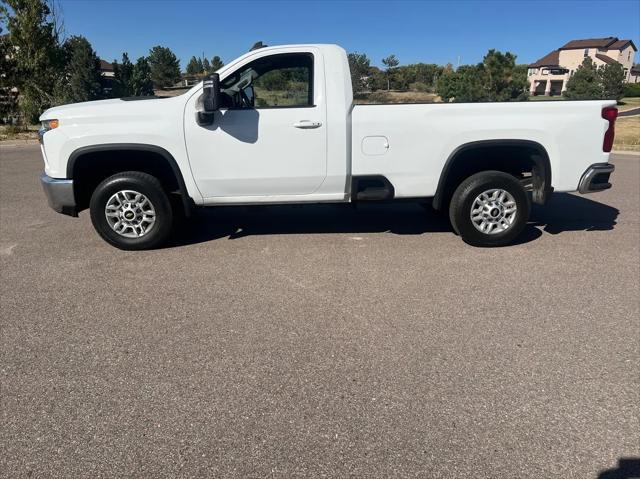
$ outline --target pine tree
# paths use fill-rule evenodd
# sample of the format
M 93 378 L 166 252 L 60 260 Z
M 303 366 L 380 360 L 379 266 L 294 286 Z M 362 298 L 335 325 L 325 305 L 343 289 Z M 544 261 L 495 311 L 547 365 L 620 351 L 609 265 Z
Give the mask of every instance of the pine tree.
M 208 74 L 211 73 L 211 66 L 207 58 L 204 58 L 202 61 L 202 73 Z
M 509 52 L 503 53 L 492 48 L 483 59 L 484 72 L 487 79 L 487 101 L 512 101 L 525 100 L 528 95 L 526 72 L 522 68 L 516 66 L 516 56 Z
M 140 57 L 133 68 L 131 84 L 133 96 L 151 96 L 154 94 L 153 83 L 151 76 L 151 69 L 149 63 L 145 57 Z
M 365 79 L 368 75 L 370 67 L 370 61 L 366 54 L 362 54 L 355 52 L 348 54 L 348 60 L 350 69 L 352 88 L 354 93 L 358 93 L 366 89 Z
M 599 75 L 595 65 L 590 57 L 585 57 L 582 64 L 578 68 L 571 78 L 568 80 L 565 95 L 568 99 L 575 100 L 579 100 L 598 99 L 602 98 L 602 88 Z
M 122 96 L 128 96 L 133 95 L 132 79 L 134 67 L 132 63 L 129 59 L 128 55 L 125 51 L 122 56 L 122 63 L 120 69 L 120 80 L 122 91 Z
M 118 64 L 114 59 L 113 65 L 114 69 L 114 82 L 115 84 L 113 94 L 114 97 L 127 97 L 133 95 L 132 78 L 133 70 L 134 66 L 129 59 L 128 55 L 125 51 L 122 56 L 122 63 Z
M 218 70 L 224 66 L 223 62 L 219 56 L 214 56 L 211 61 L 211 71 L 214 72 Z
M 393 69 L 399 65 L 399 61 L 394 54 L 393 54 L 383 59 L 382 58 L 382 63 L 386 66 L 387 80 L 387 91 L 391 90 L 390 89 L 390 85 L 391 73 Z
M 483 62 L 476 65 L 462 65 L 455 72 L 449 64 L 438 79 L 437 90 L 443 101 L 468 102 L 491 101 L 495 102 L 504 101 L 517 101 L 526 100 L 528 95 L 526 71 L 526 66 L 516 65 L 516 56 L 508 52 L 504 53 L 492 49 L 483 57 Z
M 0 4 L 0 23 L 6 26 L 9 34 L 6 47 L 9 51 L 18 51 L 18 55 L 13 56 L 13 66 L 12 71 L 13 87 L 17 87 L 20 92 L 19 107 L 25 121 L 35 123 L 42 111 L 56 103 L 55 92 L 63 65 L 63 58 L 58 36 L 56 18 L 44 0 L 3 0 Z
M 615 63 L 606 65 L 598 70 L 599 75 L 602 88 L 602 99 L 620 100 L 624 95 L 624 85 L 625 75 L 623 67 L 620 63 L 616 62 Z
M 181 78 L 181 74 L 179 60 L 169 48 L 160 46 L 155 46 L 150 51 L 148 61 L 151 71 L 151 77 L 155 88 L 163 88 L 174 85 Z
M 189 75 L 195 75 L 199 73 L 201 73 L 201 63 L 199 64 L 198 58 L 197 60 L 195 56 L 192 56 L 186 67 L 186 73 Z
M 66 40 L 63 46 L 66 62 L 63 85 L 65 85 L 61 93 L 62 99 L 68 103 L 83 102 L 98 99 L 103 96 L 100 69 L 100 61 L 87 39 L 81 36 L 73 36 Z

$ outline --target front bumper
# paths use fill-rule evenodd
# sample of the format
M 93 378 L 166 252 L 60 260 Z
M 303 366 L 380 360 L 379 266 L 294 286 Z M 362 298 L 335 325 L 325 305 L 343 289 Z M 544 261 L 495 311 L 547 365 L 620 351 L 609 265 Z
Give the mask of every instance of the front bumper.
M 611 183 L 609 182 L 609 178 L 615 167 L 614 165 L 607 163 L 598 163 L 590 166 L 583 174 L 579 182 L 578 191 L 583 194 L 588 193 L 602 191 L 611 188 Z
M 73 186 L 73 180 L 69 179 L 58 179 L 52 178 L 43 173 L 40 178 L 49 206 L 56 212 L 72 216 L 77 216 L 77 209 L 75 201 Z

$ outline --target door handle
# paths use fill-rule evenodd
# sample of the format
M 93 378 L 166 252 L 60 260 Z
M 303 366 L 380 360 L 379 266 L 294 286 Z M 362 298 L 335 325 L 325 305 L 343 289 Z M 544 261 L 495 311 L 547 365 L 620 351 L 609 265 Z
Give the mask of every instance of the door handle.
M 322 124 L 321 122 L 317 122 L 308 120 L 302 120 L 293 124 L 294 127 L 302 129 L 312 129 L 320 127 Z

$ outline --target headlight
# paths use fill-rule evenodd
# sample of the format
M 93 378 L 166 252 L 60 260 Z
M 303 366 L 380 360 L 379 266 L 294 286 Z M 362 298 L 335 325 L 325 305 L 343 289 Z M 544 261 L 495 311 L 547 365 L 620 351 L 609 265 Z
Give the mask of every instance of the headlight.
M 41 122 L 42 128 L 43 131 L 44 129 L 44 132 L 57 128 L 59 125 L 59 120 L 57 119 L 51 119 L 49 120 L 45 120 Z
M 45 120 L 41 122 L 41 127 L 38 132 L 39 141 L 42 145 L 43 143 L 43 137 L 46 132 L 53 129 L 57 128 L 59 125 L 59 120 L 55 119 L 51 119 L 49 120 Z

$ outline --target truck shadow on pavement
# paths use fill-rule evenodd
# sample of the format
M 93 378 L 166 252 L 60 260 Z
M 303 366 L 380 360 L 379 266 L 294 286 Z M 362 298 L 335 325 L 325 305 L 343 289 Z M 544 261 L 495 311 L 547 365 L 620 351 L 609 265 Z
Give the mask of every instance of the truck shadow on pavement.
M 606 204 L 595 201 L 582 196 L 565 193 L 557 193 L 552 195 L 545 206 L 533 205 L 530 220 L 531 224 L 542 228 L 545 233 L 557 234 L 567 231 L 601 231 L 612 230 L 617 223 L 617 218 L 619 214 L 619 210 Z
M 617 467 L 613 469 L 604 470 L 598 475 L 598 479 L 629 479 L 640 478 L 640 458 L 632 457 L 628 458 L 620 458 Z
M 316 234 L 339 233 L 347 234 L 366 233 L 391 233 L 401 235 L 416 235 L 433 232 L 453 232 L 447 214 L 438 213 L 411 201 L 381 204 L 361 204 L 357 206 L 346 204 L 275 205 L 203 208 L 197 214 L 195 218 L 185 221 L 179 226 L 169 247 L 174 247 L 200 243 L 223 238 L 234 239 L 255 235 L 288 234 Z M 544 232 L 556 234 L 566 231 L 597 231 L 614 229 L 619 211 L 607 205 L 578 196 L 567 194 L 555 194 L 545 207 L 534 205 L 529 223 L 515 244 L 527 243 L 540 237 Z

